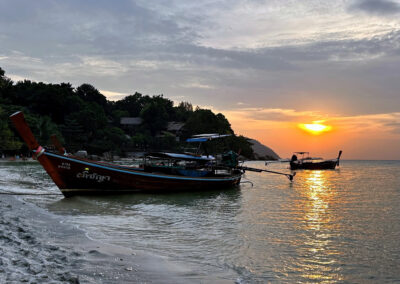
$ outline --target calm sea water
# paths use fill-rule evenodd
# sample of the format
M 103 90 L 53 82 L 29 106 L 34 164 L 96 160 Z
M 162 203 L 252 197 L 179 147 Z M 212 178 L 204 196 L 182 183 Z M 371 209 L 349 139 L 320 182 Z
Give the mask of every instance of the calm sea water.
M 119 196 L 89 197 L 77 197 L 65 199 L 61 196 L 30 196 L 24 197 L 55 214 L 65 216 L 67 222 L 78 226 L 86 231 L 90 237 L 109 243 L 152 252 L 178 262 L 186 263 L 207 274 L 227 273 L 233 280 L 242 283 L 293 282 L 322 283 L 385 283 L 400 282 L 400 161 L 343 161 L 339 170 L 319 171 L 299 171 L 292 184 L 285 177 L 266 173 L 246 173 L 244 180 L 250 180 L 254 185 L 247 183 L 234 190 L 161 195 L 139 194 Z M 37 163 L 0 163 L 0 191 L 35 193 L 58 193 L 57 189 Z M 272 170 L 289 171 L 286 164 L 275 163 L 267 166 Z M 248 166 L 264 168 L 264 162 L 249 162 Z

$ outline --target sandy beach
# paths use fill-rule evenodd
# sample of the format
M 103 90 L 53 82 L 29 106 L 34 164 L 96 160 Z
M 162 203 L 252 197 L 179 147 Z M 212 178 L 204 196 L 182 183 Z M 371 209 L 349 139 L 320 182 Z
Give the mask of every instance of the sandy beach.
M 234 282 L 218 279 L 211 279 L 207 276 L 196 273 L 191 270 L 160 257 L 142 252 L 134 251 L 130 249 L 102 243 L 88 238 L 84 232 L 68 224 L 64 223 L 62 217 L 53 215 L 42 209 L 18 197 L 2 194 L 0 198 L 0 283 L 200 283 L 219 282 L 230 283 Z

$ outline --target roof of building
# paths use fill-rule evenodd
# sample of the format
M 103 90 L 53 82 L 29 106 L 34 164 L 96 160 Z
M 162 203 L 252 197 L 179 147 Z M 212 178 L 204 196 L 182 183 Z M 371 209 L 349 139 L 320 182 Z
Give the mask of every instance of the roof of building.
M 143 120 L 142 118 L 138 117 L 121 117 L 120 122 L 121 125 L 138 125 L 142 124 Z
M 167 129 L 169 131 L 178 131 L 186 124 L 182 122 L 177 122 L 171 121 L 173 122 L 168 122 Z

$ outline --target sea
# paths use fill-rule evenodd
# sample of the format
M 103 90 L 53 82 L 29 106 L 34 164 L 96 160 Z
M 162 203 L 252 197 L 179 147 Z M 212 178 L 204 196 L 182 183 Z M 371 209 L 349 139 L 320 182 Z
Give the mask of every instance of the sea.
M 110 244 L 154 253 L 174 262 L 194 267 L 198 272 L 208 275 L 224 275 L 224 279 L 232 279 L 232 283 L 385 283 L 400 282 L 400 161 L 357 161 L 343 160 L 337 170 L 298 171 L 293 182 L 281 175 L 266 173 L 246 172 L 240 187 L 228 190 L 167 194 L 139 194 L 64 198 L 37 162 L 0 162 L 0 193 L 23 194 L 18 197 L 43 208 L 51 214 L 62 216 L 65 222 L 84 230 L 89 237 Z M 255 161 L 247 162 L 246 166 L 290 173 L 287 163 L 268 163 Z

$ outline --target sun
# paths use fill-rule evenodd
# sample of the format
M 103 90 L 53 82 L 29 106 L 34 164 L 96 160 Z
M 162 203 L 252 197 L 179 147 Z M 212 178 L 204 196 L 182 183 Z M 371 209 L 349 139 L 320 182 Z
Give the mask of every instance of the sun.
M 329 132 L 332 128 L 331 126 L 322 124 L 323 121 L 313 121 L 312 124 L 298 124 L 298 126 L 299 128 L 308 132 L 314 135 L 319 135 L 325 132 Z

